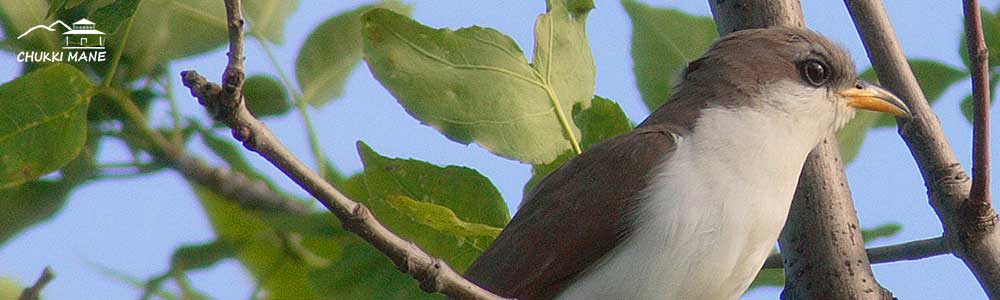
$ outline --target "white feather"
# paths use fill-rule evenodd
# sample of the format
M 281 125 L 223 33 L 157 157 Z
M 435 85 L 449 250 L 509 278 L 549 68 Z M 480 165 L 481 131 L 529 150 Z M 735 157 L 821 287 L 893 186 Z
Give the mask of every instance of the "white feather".
M 559 295 L 556 299 L 719 300 L 736 299 L 745 291 L 774 245 L 786 218 L 800 171 L 808 152 L 827 134 L 851 117 L 854 112 L 826 90 L 786 82 L 773 85 L 768 90 L 777 92 L 764 95 L 759 106 L 752 108 L 712 108 L 704 110 L 690 135 L 677 141 L 677 149 L 654 169 L 655 174 L 634 217 L 634 230 L 630 237 L 582 274 L 578 279 Z

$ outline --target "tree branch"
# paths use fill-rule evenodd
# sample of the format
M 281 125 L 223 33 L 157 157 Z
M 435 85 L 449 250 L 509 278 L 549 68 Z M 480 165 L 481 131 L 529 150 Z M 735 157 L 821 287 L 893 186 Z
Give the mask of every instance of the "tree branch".
M 969 201 L 970 185 L 969 179 L 958 162 L 942 130 L 938 119 L 931 109 L 920 89 L 902 51 L 881 1 L 873 0 L 844 0 L 847 6 L 881 83 L 905 101 L 912 113 L 911 119 L 898 119 L 899 133 L 907 144 L 921 171 L 933 207 L 944 227 L 944 237 L 949 247 L 970 268 L 990 298 L 1000 298 L 1000 252 L 1000 231 L 996 230 L 997 215 L 992 207 Z M 969 48 L 977 48 L 971 44 Z
M 18 299 L 19 300 L 39 300 L 42 289 L 52 280 L 55 276 L 50 267 L 46 266 L 43 270 L 40 276 L 34 284 L 30 287 L 24 289 Z
M 363 238 L 385 254 L 404 272 L 409 274 L 419 281 L 423 290 L 429 292 L 439 292 L 457 299 L 504 299 L 485 290 L 466 280 L 453 270 L 443 261 L 428 254 L 414 244 L 394 234 L 381 224 L 365 206 L 350 199 L 313 172 L 287 150 L 265 125 L 255 118 L 246 108 L 241 89 L 244 77 L 243 64 L 243 38 L 241 4 L 239 0 L 226 0 L 227 21 L 230 41 L 229 61 L 223 77 L 223 86 L 210 83 L 193 71 L 182 72 L 183 82 L 207 109 L 214 118 L 228 125 L 232 130 L 233 136 L 247 148 L 261 155 L 313 196 L 329 210 L 340 219 L 345 228 Z
M 935 238 L 925 239 L 887 246 L 877 247 L 866 249 L 868 259 L 872 264 L 876 264 L 910 260 L 917 260 L 950 253 L 950 251 L 946 246 L 943 237 L 937 237 Z M 763 268 L 782 268 L 783 256 L 779 253 L 774 253 L 768 257 L 764 264 Z
M 295 214 L 306 214 L 310 212 L 310 208 L 300 201 L 279 194 L 269 188 L 264 182 L 225 168 L 211 166 L 201 158 L 192 155 L 169 141 L 161 134 L 148 126 L 148 122 L 142 112 L 135 104 L 129 96 L 110 88 L 106 88 L 98 91 L 113 101 L 125 113 L 129 125 L 136 127 L 149 144 L 143 148 L 149 153 L 163 161 L 182 174 L 185 178 L 208 188 L 228 199 L 232 199 L 243 208 L 276 211 Z
M 964 0 L 966 43 L 971 65 L 974 115 L 973 122 L 973 150 L 972 185 L 969 200 L 962 213 L 968 218 L 974 220 L 975 225 L 995 223 L 996 217 L 992 207 L 990 191 L 989 113 L 990 105 L 990 92 L 988 57 L 989 52 L 985 43 L 978 0 Z
M 873 276 L 865 251 L 860 229 L 841 161 L 836 138 L 832 133 L 812 150 L 805 162 L 786 223 L 779 240 L 779 245 L 786 258 L 784 264 L 787 281 L 781 299 L 892 299 L 891 293 L 880 285 Z M 723 34 L 738 30 L 774 26 L 805 27 L 800 3 L 796 0 L 746 0 L 742 1 L 709 1 L 719 30 Z

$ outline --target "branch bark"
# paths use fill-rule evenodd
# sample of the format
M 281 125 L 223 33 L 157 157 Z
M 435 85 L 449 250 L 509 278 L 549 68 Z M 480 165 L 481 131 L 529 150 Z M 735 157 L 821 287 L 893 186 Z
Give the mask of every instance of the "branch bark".
M 223 76 L 222 86 L 210 83 L 193 71 L 182 72 L 184 84 L 214 118 L 228 125 L 232 130 L 233 136 L 248 149 L 261 155 L 313 196 L 329 210 L 340 219 L 345 228 L 369 242 L 392 260 L 402 272 L 408 273 L 418 280 L 422 289 L 428 292 L 439 292 L 456 299 L 481 300 L 495 300 L 504 299 L 466 280 L 452 269 L 443 261 L 428 254 L 413 243 L 405 240 L 385 228 L 365 206 L 350 199 L 313 172 L 286 149 L 264 124 L 259 121 L 247 110 L 242 93 L 242 85 L 245 77 L 243 65 L 243 23 L 241 0 L 225 0 L 230 46 L 228 56 L 229 60 Z
M 40 276 L 37 280 L 33 285 L 29 287 L 24 289 L 18 299 L 19 300 L 39 300 L 41 297 L 41 291 L 55 276 L 50 267 L 45 267 L 42 272 Z
M 831 133 L 808 156 L 802 172 L 787 221 L 778 243 L 785 258 L 784 263 L 786 279 L 785 288 L 781 295 L 781 299 L 893 299 L 892 294 L 878 283 L 874 277 L 865 251 L 860 229 L 847 182 L 844 173 L 836 138 Z M 744 29 L 774 26 L 805 27 L 800 3 L 796 0 L 747 0 L 743 1 L 709 1 L 720 34 Z
M 985 42 L 978 0 L 964 0 L 966 43 L 971 65 L 973 98 L 973 163 L 972 172 L 973 176 L 969 202 L 969 211 L 974 219 L 987 219 L 991 217 L 992 206 L 990 192 L 989 112 L 990 108 L 990 92 L 988 56 L 989 52 Z
M 950 249 L 968 266 L 991 299 L 1000 298 L 1000 232 L 996 231 L 997 216 L 995 210 L 981 201 L 969 201 L 971 184 L 947 141 L 939 122 L 922 93 L 901 49 L 882 2 L 875 0 L 844 0 L 847 6 L 881 83 L 905 101 L 912 113 L 912 119 L 898 119 L 900 134 L 908 146 L 920 169 L 933 207 L 944 227 L 944 237 Z
M 149 145 L 142 145 L 144 149 L 158 159 L 165 162 L 187 179 L 206 187 L 223 196 L 227 199 L 233 199 L 239 205 L 244 208 L 304 215 L 310 212 L 310 208 L 300 201 L 280 194 L 270 189 L 264 182 L 225 168 L 211 166 L 201 158 L 194 156 L 167 140 L 163 135 L 149 127 L 146 119 L 141 110 L 137 107 L 129 96 L 111 89 L 104 89 L 100 91 L 114 102 L 125 114 L 129 121 L 128 126 L 135 126 L 148 141 Z
M 937 237 L 933 238 L 914 241 L 899 244 L 866 249 L 867 256 L 871 264 L 875 264 L 911 260 L 917 260 L 945 254 L 950 254 L 950 250 L 946 246 L 943 237 Z M 763 268 L 783 268 L 783 257 L 781 253 L 776 253 L 769 256 L 764 263 Z

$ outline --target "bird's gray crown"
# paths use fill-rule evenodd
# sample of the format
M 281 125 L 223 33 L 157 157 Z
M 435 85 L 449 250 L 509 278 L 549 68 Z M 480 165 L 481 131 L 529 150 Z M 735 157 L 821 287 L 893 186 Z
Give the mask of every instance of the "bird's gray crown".
M 815 32 L 805 29 L 782 27 L 771 27 L 762 29 L 752 29 L 735 32 L 718 39 L 703 56 L 691 62 L 682 74 L 674 93 L 665 104 L 650 116 L 643 124 L 667 122 L 683 126 L 690 126 L 697 117 L 700 110 L 708 106 L 752 106 L 760 104 L 751 102 L 772 83 L 788 81 L 811 87 L 824 87 L 833 91 L 843 90 L 857 83 L 854 64 L 846 51 Z

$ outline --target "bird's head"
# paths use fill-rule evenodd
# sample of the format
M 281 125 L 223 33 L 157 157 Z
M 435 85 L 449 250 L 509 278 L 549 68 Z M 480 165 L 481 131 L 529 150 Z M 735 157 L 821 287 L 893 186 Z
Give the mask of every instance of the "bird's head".
M 840 128 L 853 117 L 856 109 L 872 110 L 905 117 L 910 111 L 900 99 L 882 88 L 858 78 L 853 62 L 847 52 L 820 35 L 809 30 L 783 27 L 772 28 L 744 30 L 727 35 L 716 41 L 702 57 L 690 63 L 682 76 L 676 92 L 660 111 L 683 110 L 699 111 L 710 108 L 716 108 L 760 112 L 780 118 L 791 119 L 816 128 L 820 137 Z M 655 121 L 657 117 L 655 113 L 650 119 Z

